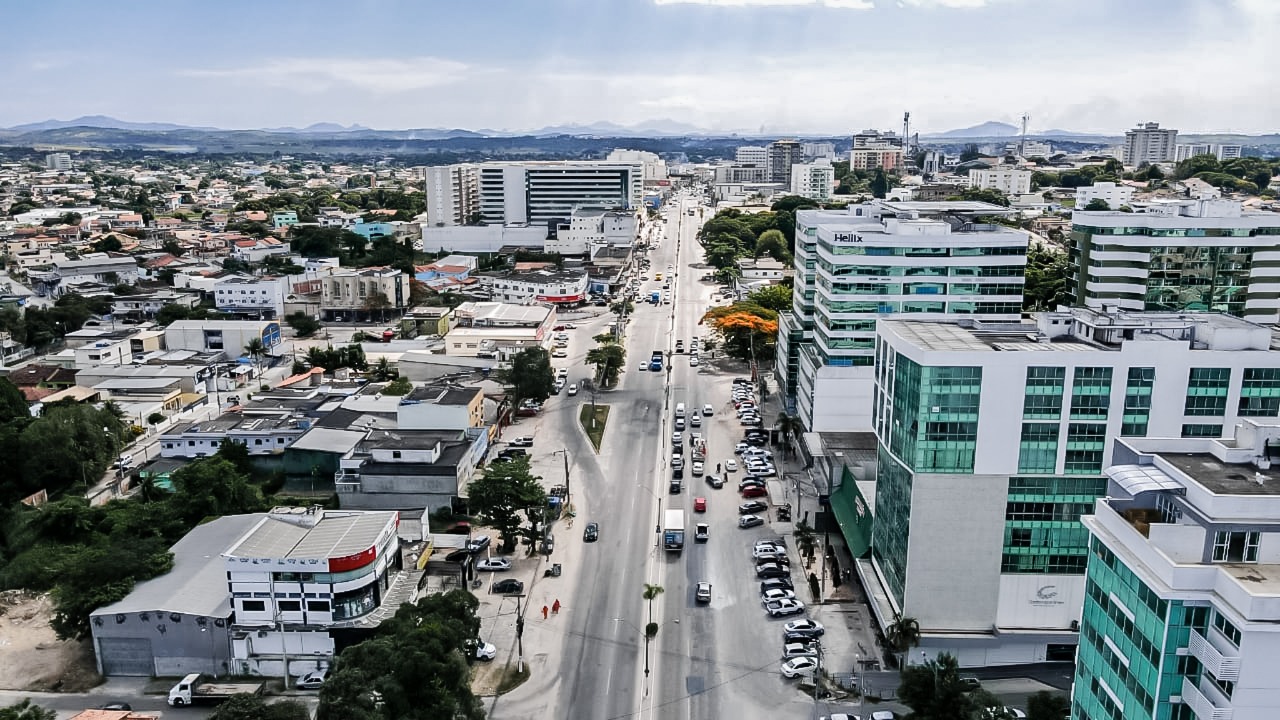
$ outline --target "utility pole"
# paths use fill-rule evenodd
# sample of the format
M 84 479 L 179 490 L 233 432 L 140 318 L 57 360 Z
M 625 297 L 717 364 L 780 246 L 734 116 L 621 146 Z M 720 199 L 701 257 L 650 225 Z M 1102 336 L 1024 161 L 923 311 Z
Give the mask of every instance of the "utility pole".
M 521 600 L 525 595 L 516 595 L 517 606 L 516 630 L 518 649 L 518 672 L 523 672 L 523 648 L 522 639 L 524 627 L 524 617 L 522 609 Z
M 571 498 L 570 487 L 570 479 L 569 466 L 567 454 L 567 449 L 562 449 L 561 452 L 564 462 L 565 487 L 566 503 L 570 502 Z M 593 412 L 593 418 L 594 416 L 594 410 Z

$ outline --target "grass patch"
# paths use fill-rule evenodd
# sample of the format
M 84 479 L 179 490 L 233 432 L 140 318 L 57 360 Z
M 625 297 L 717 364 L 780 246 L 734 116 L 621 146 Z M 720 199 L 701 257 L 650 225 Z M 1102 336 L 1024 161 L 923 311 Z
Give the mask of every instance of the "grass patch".
M 608 405 L 596 404 L 594 422 L 592 418 L 592 405 L 583 403 L 580 410 L 580 424 L 588 436 L 596 452 L 599 452 L 610 409 Z
M 514 666 L 508 667 L 503 674 L 501 681 L 497 684 L 496 693 L 500 696 L 518 687 L 528 680 L 531 676 L 529 665 L 525 663 L 523 670 L 519 670 Z

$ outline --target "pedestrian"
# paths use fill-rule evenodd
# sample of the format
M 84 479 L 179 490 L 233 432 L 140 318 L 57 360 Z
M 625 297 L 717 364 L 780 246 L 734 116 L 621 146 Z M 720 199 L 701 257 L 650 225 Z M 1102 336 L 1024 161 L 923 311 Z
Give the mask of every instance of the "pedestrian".
M 542 608 L 542 614 L 545 621 L 548 617 L 548 608 L 545 604 Z
M 558 614 L 560 610 L 561 606 L 560 602 L 557 598 L 552 605 L 552 610 L 553 614 Z

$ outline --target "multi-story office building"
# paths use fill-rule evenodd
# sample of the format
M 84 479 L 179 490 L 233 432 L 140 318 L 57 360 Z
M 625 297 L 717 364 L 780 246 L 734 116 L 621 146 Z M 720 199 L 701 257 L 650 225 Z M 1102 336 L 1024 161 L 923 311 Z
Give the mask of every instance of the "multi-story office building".
M 735 154 L 735 163 L 745 165 L 768 166 L 769 151 L 767 147 L 759 146 L 741 146 L 736 149 Z
M 1229 439 L 1122 439 L 1116 442 L 1105 499 L 1098 500 L 1094 514 L 1083 519 L 1090 541 L 1071 714 L 1075 718 L 1272 720 L 1280 707 L 1280 688 L 1274 678 L 1280 651 L 1280 474 L 1271 464 L 1272 449 L 1280 435 L 1276 421 L 1243 420 Z
M 510 225 L 527 224 L 546 225 L 549 221 L 568 219 L 575 209 L 630 210 L 639 207 L 643 197 L 644 161 L 559 161 L 491 162 L 474 165 L 457 165 L 428 169 L 425 174 L 428 209 L 426 227 L 441 227 L 473 223 Z
M 761 184 L 769 182 L 769 169 L 767 165 L 756 165 L 733 163 L 715 166 L 715 183 L 720 184 L 740 184 L 744 183 Z
M 427 227 L 440 227 L 464 225 L 471 223 L 478 211 L 478 175 L 477 166 L 473 164 L 456 164 L 454 165 L 426 167 L 424 173 Z
M 823 142 L 815 142 L 811 143 L 802 143 L 802 150 L 803 156 L 806 161 L 810 161 L 822 159 L 831 160 L 835 160 L 835 147 L 833 143 Z
M 46 169 L 57 171 L 64 171 L 72 169 L 72 161 L 70 155 L 66 153 L 51 153 L 46 155 L 45 160 Z
M 1108 204 L 1108 208 L 1117 210 L 1121 207 L 1130 203 L 1135 192 L 1135 188 L 1125 185 L 1119 185 L 1113 182 L 1096 182 L 1089 186 L 1077 187 L 1075 195 L 1075 207 L 1083 210 L 1092 200 L 1102 200 Z
M 811 431 L 870 430 L 873 350 L 877 318 L 904 312 L 920 319 L 961 316 L 1014 321 L 1020 317 L 1028 235 L 1024 231 L 973 222 L 974 216 L 1007 214 L 1009 209 L 982 202 L 873 202 L 837 211 L 804 210 L 797 212 L 793 312 L 781 317 L 775 369 L 788 404 Z
M 822 201 L 829 200 L 833 192 L 835 183 L 834 168 L 829 160 L 819 160 L 815 162 L 795 165 L 792 169 L 790 190 L 791 194 Z
M 1146 163 L 1174 162 L 1176 155 L 1176 143 L 1178 131 L 1174 129 L 1160 129 L 1159 123 L 1150 122 L 1126 131 L 1122 157 L 1123 165 L 1135 166 Z
M 897 611 L 919 620 L 925 653 L 951 652 L 967 667 L 1072 659 L 1086 593 L 1085 568 L 1089 561 L 1088 533 L 1079 520 L 1105 492 L 1115 438 L 1217 438 L 1243 419 L 1275 419 L 1280 411 L 1280 353 L 1271 351 L 1271 332 L 1265 327 L 1220 314 L 1105 313 L 1081 309 L 1040 314 L 1035 324 L 882 321 L 878 328 L 875 399 L 878 465 L 871 561 L 858 564 L 879 621 L 890 622 Z
M 1244 212 L 1239 201 L 1211 198 L 1154 203 L 1135 212 L 1103 211 L 1073 213 L 1070 240 L 1070 283 L 1074 304 L 1097 308 L 1112 304 L 1128 310 L 1178 310 L 1223 312 L 1262 323 L 1280 323 L 1280 214 L 1265 212 Z
M 999 167 L 989 169 L 975 169 L 970 171 L 968 176 L 971 188 L 996 190 L 1007 195 L 1019 195 L 1031 193 L 1032 170 L 1009 167 Z
M 857 147 L 851 149 L 849 157 L 850 169 L 857 170 L 872 170 L 879 169 L 887 171 L 895 171 L 901 169 L 903 165 L 903 151 L 900 146 L 878 145 L 877 146 Z
M 767 163 L 769 170 L 769 182 L 780 183 L 786 186 L 790 186 L 792 166 L 803 162 L 803 149 L 800 142 L 793 140 L 777 140 L 767 145 Z

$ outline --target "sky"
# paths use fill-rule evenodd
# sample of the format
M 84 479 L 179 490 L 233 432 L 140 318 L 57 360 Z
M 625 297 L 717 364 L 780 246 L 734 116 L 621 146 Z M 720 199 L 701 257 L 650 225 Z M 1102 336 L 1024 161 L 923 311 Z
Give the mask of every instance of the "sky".
M 1273 71 L 1280 33 L 1279 0 L 270 0 L 46 0 L 5 4 L 7 31 L 0 53 L 0 126 L 102 113 L 122 120 L 233 128 L 300 127 L 322 121 L 381 129 L 444 128 L 519 130 L 603 121 L 633 126 L 660 119 L 720 132 L 842 134 L 868 128 L 901 129 L 903 111 L 911 111 L 913 132 L 938 132 L 993 120 L 1014 123 L 1026 112 L 1031 133 L 1053 129 L 1114 134 L 1148 120 L 1186 132 L 1221 131 L 1260 133 L 1280 130 L 1280 94 Z

